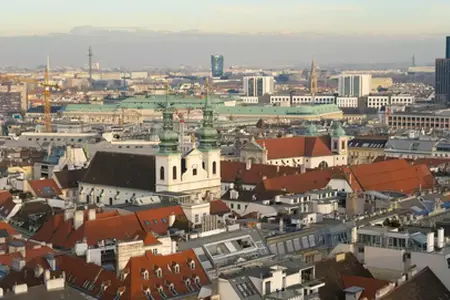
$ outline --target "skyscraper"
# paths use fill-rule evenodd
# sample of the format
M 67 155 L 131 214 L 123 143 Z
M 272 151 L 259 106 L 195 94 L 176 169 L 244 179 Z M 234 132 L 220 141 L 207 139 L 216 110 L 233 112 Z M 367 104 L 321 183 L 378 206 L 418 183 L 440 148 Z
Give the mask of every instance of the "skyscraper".
M 370 94 L 372 78 L 370 74 L 342 74 L 339 78 L 339 96 L 354 96 L 358 97 L 365 96 Z
M 436 100 L 443 103 L 450 103 L 450 35 L 446 39 L 446 58 L 440 58 L 436 59 L 435 82 L 435 90 Z
M 272 76 L 252 76 L 250 77 L 244 77 L 243 80 L 244 91 L 247 97 L 248 96 L 257 97 L 266 95 L 267 94 L 273 94 L 274 92 L 274 77 Z
M 222 77 L 224 73 L 224 57 L 221 55 L 212 55 L 211 58 L 211 69 L 212 77 Z
M 446 57 L 444 58 L 449 59 L 450 59 L 450 36 L 447 36 L 446 39 Z

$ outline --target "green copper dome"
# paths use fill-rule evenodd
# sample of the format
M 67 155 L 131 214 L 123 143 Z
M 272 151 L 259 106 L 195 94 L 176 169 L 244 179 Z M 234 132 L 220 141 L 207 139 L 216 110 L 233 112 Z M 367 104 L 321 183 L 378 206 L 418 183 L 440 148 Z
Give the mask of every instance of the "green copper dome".
M 316 126 L 312 123 L 307 126 L 305 135 L 308 136 L 316 136 L 318 135 L 318 131 Z
M 346 136 L 346 132 L 345 131 L 342 127 L 340 123 L 338 123 L 332 131 L 332 136 L 335 137 L 339 137 Z
M 217 131 L 214 125 L 214 110 L 210 102 L 207 94 L 206 99 L 205 106 L 203 110 L 203 125 L 197 132 L 197 136 L 199 140 L 199 150 L 205 150 L 216 149 L 218 146 L 218 142 L 219 136 Z
M 173 116 L 174 110 L 171 104 L 168 100 L 168 98 L 166 95 L 166 104 L 162 105 L 163 121 L 163 126 L 162 130 L 159 135 L 160 142 L 159 147 L 159 153 L 164 153 L 168 154 L 173 153 L 177 153 L 178 151 L 179 135 L 174 131 Z

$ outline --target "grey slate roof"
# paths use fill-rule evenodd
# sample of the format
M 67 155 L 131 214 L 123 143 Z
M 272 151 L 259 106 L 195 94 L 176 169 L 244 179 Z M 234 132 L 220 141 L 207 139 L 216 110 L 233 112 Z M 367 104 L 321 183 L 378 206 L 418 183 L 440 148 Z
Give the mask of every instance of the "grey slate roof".
M 147 155 L 141 155 L 124 153 L 104 152 L 97 152 L 91 162 L 85 176 L 84 177 L 81 182 L 98 185 L 112 186 L 133 189 L 152 191 L 155 191 L 155 183 L 156 179 L 155 174 L 155 156 Z
M 429 299 L 442 300 L 446 300 L 450 299 L 450 292 L 434 273 L 432 270 L 426 267 L 415 275 L 412 279 L 404 283 L 381 299 L 384 300 L 425 300 Z

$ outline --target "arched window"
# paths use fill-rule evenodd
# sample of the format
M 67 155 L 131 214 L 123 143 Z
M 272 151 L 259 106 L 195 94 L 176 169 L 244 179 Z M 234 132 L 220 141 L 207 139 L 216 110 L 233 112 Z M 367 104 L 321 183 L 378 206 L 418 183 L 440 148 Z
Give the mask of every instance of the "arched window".
M 319 169 L 329 168 L 328 167 L 328 163 L 324 161 L 322 161 L 319 165 Z
M 177 178 L 177 167 L 175 166 L 173 166 L 173 180 L 176 180 Z
M 214 175 L 217 173 L 217 163 L 214 161 L 212 165 L 212 171 Z
M 160 171 L 160 180 L 165 180 L 165 170 L 163 166 L 161 166 Z

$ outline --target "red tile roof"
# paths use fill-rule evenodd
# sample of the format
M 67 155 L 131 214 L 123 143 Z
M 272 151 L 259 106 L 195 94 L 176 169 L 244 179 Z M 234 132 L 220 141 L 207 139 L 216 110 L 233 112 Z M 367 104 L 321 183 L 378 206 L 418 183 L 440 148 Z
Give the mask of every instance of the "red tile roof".
M 25 245 L 25 257 L 23 257 L 21 253 L 17 252 L 7 253 L 0 255 L 0 264 L 2 265 L 6 265 L 10 267 L 12 267 L 13 261 L 15 258 L 24 258 L 26 262 L 27 263 L 34 260 L 45 256 L 49 254 L 53 254 L 57 252 L 56 251 L 48 247 L 44 246 L 42 246 L 38 248 L 33 248 L 33 246 L 38 244 L 34 244 L 32 247 L 29 243 L 28 245 Z
M 231 211 L 225 203 L 221 200 L 215 200 L 210 202 L 210 214 L 213 215 L 222 215 Z
M 171 210 L 167 207 L 155 209 L 124 215 L 120 215 L 117 211 L 107 212 L 97 212 L 95 220 L 87 220 L 88 210 L 84 211 L 85 217 L 83 224 L 75 230 L 72 218 L 64 222 L 64 214 L 59 214 L 51 217 L 32 238 L 35 240 L 49 242 L 58 248 L 69 249 L 74 247 L 76 243 L 85 239 L 90 247 L 95 245 L 100 241 L 108 239 L 127 240 L 134 240 L 137 236 L 141 237 L 146 245 L 155 244 L 159 243 L 157 239 L 149 232 L 166 233 L 168 228 L 168 217 L 173 212 L 179 217 L 186 218 L 180 206 L 171 206 Z M 153 221 L 157 217 L 158 225 Z M 163 218 L 167 221 L 164 223 Z
M 283 174 L 290 175 L 297 173 L 300 173 L 300 169 L 292 167 L 282 166 L 278 166 L 263 164 L 252 164 L 249 170 L 246 169 L 246 163 L 241 162 L 237 162 L 221 161 L 221 178 L 222 182 L 234 182 L 237 176 L 241 179 L 243 184 L 254 185 L 261 183 L 263 179 L 263 176 L 270 178 L 283 175 Z
M 41 180 L 29 180 L 28 183 L 31 189 L 31 193 L 37 197 L 41 197 L 45 198 L 54 197 L 61 195 L 62 193 L 59 187 L 56 182 L 52 179 L 45 179 Z
M 146 231 L 152 231 L 158 234 L 163 234 L 167 233 L 169 226 L 168 222 L 170 214 L 174 213 L 177 219 L 186 219 L 183 209 L 178 205 L 173 205 L 175 206 L 170 206 L 151 209 L 142 211 L 138 211 L 135 213 L 142 227 Z
M 359 165 L 350 167 L 344 166 L 337 167 L 320 170 L 316 170 L 302 174 L 272 178 L 264 180 L 263 184 L 265 190 L 275 191 L 284 189 L 288 192 L 295 193 L 301 193 L 315 189 L 321 189 L 326 187 L 332 178 L 344 178 L 351 184 L 353 191 L 366 191 L 370 190 L 400 192 L 408 194 L 416 191 L 420 188 L 425 189 L 433 188 L 437 183 L 433 176 L 426 165 L 412 165 L 404 160 L 387 160 L 378 163 Z
M 0 208 L 8 199 L 12 198 L 12 196 L 10 192 L 6 190 L 2 190 L 1 192 L 0 190 Z
M 298 157 L 309 157 L 328 156 L 333 154 L 330 148 L 330 140 L 328 136 L 319 137 L 299 136 L 298 137 L 266 139 L 255 140 L 259 145 L 265 147 L 268 152 L 268 160 L 275 159 Z
M 2 218 L 7 218 L 16 205 L 18 205 L 12 198 L 8 198 L 0 207 L 0 216 L 4 217 Z
M 143 256 L 131 258 L 128 263 L 125 269 L 128 274 L 124 280 L 119 282 L 114 282 L 114 285 L 107 289 L 104 296 L 100 299 L 111 299 L 111 296 L 115 294 L 120 287 L 126 289 L 120 299 L 148 299 L 145 293 L 146 289 L 155 300 L 164 299 L 158 290 L 159 287 L 168 298 L 176 297 L 180 298 L 194 293 L 198 293 L 202 286 L 209 284 L 209 280 L 205 272 L 192 249 L 185 251 L 169 255 L 154 255 L 149 251 Z M 176 294 L 173 293 L 169 287 L 172 283 Z M 157 277 L 157 269 L 161 269 L 161 276 Z M 143 276 L 148 271 L 148 278 Z M 174 267 L 177 265 L 179 270 Z
M 16 230 L 8 223 L 4 221 L 0 222 L 0 230 L 5 230 L 7 231 L 9 235 L 17 234 Z
M 364 290 L 358 299 L 370 299 L 368 300 L 376 299 L 376 292 L 388 286 L 391 282 L 383 280 L 379 280 L 372 278 L 368 278 L 364 277 L 356 276 L 341 274 L 342 284 L 344 290 L 351 287 L 359 287 L 364 288 Z

